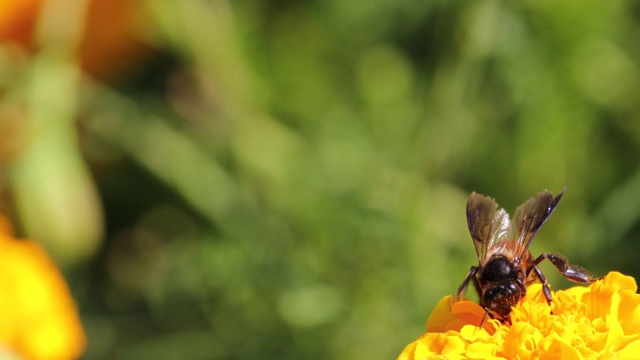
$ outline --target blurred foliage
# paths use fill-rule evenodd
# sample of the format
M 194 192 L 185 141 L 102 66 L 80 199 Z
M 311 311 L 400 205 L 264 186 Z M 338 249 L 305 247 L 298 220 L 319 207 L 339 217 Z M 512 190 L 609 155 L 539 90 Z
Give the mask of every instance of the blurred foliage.
M 393 358 L 423 331 L 427 314 L 441 296 L 453 293 L 476 258 L 466 226 L 465 199 L 472 190 L 492 196 L 509 212 L 540 190 L 569 188 L 561 204 L 532 247 L 532 252 L 558 251 L 601 276 L 613 268 L 637 277 L 640 223 L 640 103 L 636 99 L 640 85 L 640 7 L 632 1 L 336 1 L 156 1 L 138 2 L 94 0 L 63 2 L 24 0 L 6 7 L 0 63 L 0 172 L 1 209 L 21 225 L 21 233 L 39 239 L 65 268 L 88 333 L 87 359 L 300 359 Z M 551 267 L 542 266 L 555 288 L 567 286 Z

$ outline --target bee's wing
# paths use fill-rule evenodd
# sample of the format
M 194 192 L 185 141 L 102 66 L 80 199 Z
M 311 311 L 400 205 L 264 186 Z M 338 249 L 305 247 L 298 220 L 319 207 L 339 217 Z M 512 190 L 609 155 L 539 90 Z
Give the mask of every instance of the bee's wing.
M 566 187 L 559 195 L 555 197 L 550 192 L 546 191 L 542 192 L 531 198 L 517 208 L 513 220 L 515 228 L 514 230 L 517 231 L 514 260 L 521 260 L 526 253 L 533 238 L 544 223 L 553 212 L 561 199 L 566 189 Z
M 510 237 L 511 231 L 509 216 L 504 209 L 498 209 L 498 206 L 494 199 L 473 192 L 469 197 L 467 205 L 467 217 L 468 227 L 475 246 L 480 265 L 486 260 L 489 254 L 499 250 L 495 247 L 502 245 Z

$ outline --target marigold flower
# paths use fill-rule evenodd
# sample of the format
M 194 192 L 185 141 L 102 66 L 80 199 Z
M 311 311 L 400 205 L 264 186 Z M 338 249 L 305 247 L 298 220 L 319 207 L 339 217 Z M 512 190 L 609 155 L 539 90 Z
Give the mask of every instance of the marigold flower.
M 486 312 L 477 304 L 468 300 L 454 303 L 451 296 L 445 297 L 437 304 L 428 321 L 426 333 L 405 348 L 397 360 L 430 359 L 626 359 L 640 358 L 640 295 L 636 294 L 637 286 L 634 278 L 613 271 L 604 278 L 595 282 L 588 287 L 578 286 L 554 292 L 551 310 L 544 297 L 540 283 L 528 287 L 527 296 L 511 311 L 512 326 L 484 316 Z
M 75 304 L 72 299 L 68 288 L 62 276 L 55 265 L 40 246 L 33 242 L 15 239 L 12 234 L 12 229 L 8 221 L 0 215 L 0 310 L 0 353 L 12 352 L 25 359 L 77 359 L 84 349 L 86 340 L 79 318 Z

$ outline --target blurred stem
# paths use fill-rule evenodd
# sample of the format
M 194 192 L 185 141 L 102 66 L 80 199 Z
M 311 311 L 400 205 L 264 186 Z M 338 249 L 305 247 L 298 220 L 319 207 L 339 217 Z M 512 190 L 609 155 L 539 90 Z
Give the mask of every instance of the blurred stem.
M 41 46 L 51 48 L 56 48 L 57 51 L 70 55 L 77 49 L 84 31 L 85 19 L 86 11 L 88 6 L 89 0 L 47 0 L 43 2 L 41 12 L 37 26 L 37 39 Z
M 39 54 L 32 59 L 25 95 L 28 107 L 25 124 L 26 144 L 12 165 L 11 180 L 19 213 L 27 235 L 43 243 L 53 256 L 63 263 L 75 263 L 86 259 L 95 253 L 101 241 L 103 228 L 102 213 L 96 190 L 80 152 L 75 125 L 80 71 L 74 57 L 82 31 L 87 0 L 60 1 L 51 0 L 44 3 L 38 26 L 38 37 L 41 47 Z
M 248 143 L 246 137 L 247 129 L 276 128 L 280 125 L 264 114 L 256 103 L 251 72 L 241 48 L 242 41 L 238 37 L 236 24 L 230 4 L 227 0 L 208 1 L 165 2 L 149 1 L 148 5 L 158 22 L 165 39 L 193 64 L 192 71 L 200 82 L 200 89 L 206 100 L 216 111 L 216 119 L 208 119 L 223 124 L 229 129 L 229 141 L 231 149 L 236 155 L 240 165 L 258 172 L 263 172 L 264 162 L 258 166 L 253 160 L 271 149 L 256 149 L 255 144 Z
M 225 107 L 228 113 L 245 112 L 252 108 L 253 87 L 248 67 L 239 45 L 235 23 L 230 5 L 227 0 L 217 0 L 213 1 L 166 2 L 150 1 L 146 2 L 158 21 L 166 39 L 170 41 L 171 45 L 189 58 L 194 64 L 197 71 L 214 79 L 221 92 L 207 95 L 224 97 L 224 101 L 217 102 Z
M 108 104 L 109 109 L 96 112 L 112 114 L 112 116 L 90 118 L 87 122 L 88 129 L 126 152 L 145 168 L 176 191 L 194 209 L 211 222 L 224 227 L 224 219 L 233 213 L 233 209 L 239 207 L 251 207 L 248 198 L 232 180 L 220 164 L 208 156 L 184 135 L 156 116 L 144 114 L 134 102 L 103 87 L 96 85 L 91 88 L 99 93 L 94 97 L 101 99 L 101 104 Z

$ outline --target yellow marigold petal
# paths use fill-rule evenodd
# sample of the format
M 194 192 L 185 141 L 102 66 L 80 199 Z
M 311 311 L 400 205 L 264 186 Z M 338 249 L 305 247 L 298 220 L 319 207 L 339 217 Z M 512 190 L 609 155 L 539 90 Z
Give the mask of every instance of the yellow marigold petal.
M 534 283 L 527 288 L 527 292 L 525 296 L 525 301 L 529 302 L 540 303 L 545 302 L 546 304 L 546 300 L 542 292 L 542 285 L 538 283 Z
M 434 333 L 427 333 L 416 342 L 415 349 L 425 349 L 421 353 L 415 352 L 415 359 L 423 359 L 436 354 L 454 358 L 502 358 L 529 359 L 617 359 L 640 358 L 640 295 L 636 294 L 637 286 L 633 278 L 612 271 L 604 278 L 588 286 L 576 286 L 564 291 L 553 292 L 552 307 L 548 305 L 539 284 L 530 286 L 524 299 L 511 310 L 512 325 L 502 324 L 495 320 L 486 318 L 481 329 L 477 326 L 486 316 L 482 308 L 466 300 L 455 304 L 450 304 L 451 298 L 447 297 L 440 302 L 429 319 L 427 329 Z M 485 323 L 490 325 L 487 330 Z
M 419 339 L 418 340 L 407 345 L 402 352 L 398 357 L 397 360 L 414 360 L 415 358 L 415 350 L 418 343 Z
M 445 355 L 449 358 L 462 358 L 467 344 L 454 332 L 447 332 L 446 343 L 445 341 L 444 346 L 441 351 L 441 355 Z
M 460 331 L 460 336 L 466 341 L 471 343 L 478 341 L 486 341 L 490 339 L 491 335 L 483 328 L 477 327 L 477 325 L 467 324 L 462 327 Z
M 54 264 L 40 246 L 32 242 L 16 240 L 4 234 L 0 234 L 0 295 L 0 309 L 11 309 L 0 316 L 0 343 L 28 359 L 71 359 L 80 357 L 85 345 L 85 336 L 73 301 L 66 283 Z
M 620 323 L 625 333 L 625 334 L 634 333 L 640 333 L 640 295 L 629 291 L 620 294 L 619 312 L 622 316 L 620 318 Z
M 554 295 L 553 310 L 558 314 L 569 313 L 574 315 L 572 316 L 579 316 L 584 315 L 587 311 L 587 305 L 581 302 L 580 300 L 585 293 L 589 290 L 583 287 L 575 287 L 565 291 L 555 292 Z
M 594 286 L 592 288 L 590 292 L 586 293 L 582 296 L 581 301 L 586 304 L 588 309 L 587 316 L 591 319 L 603 318 L 607 316 L 613 316 L 617 317 L 617 307 L 619 304 L 619 298 L 617 292 L 617 287 L 613 285 L 605 284 L 599 282 Z
M 503 359 L 505 358 L 496 356 L 499 350 L 496 344 L 481 342 L 476 342 L 468 345 L 465 354 L 466 358 L 471 359 L 480 359 L 484 360 L 495 359 Z
M 613 319 L 610 325 L 608 330 L 604 348 L 607 349 L 612 349 L 616 350 L 625 345 L 626 345 L 626 342 L 623 343 L 624 339 L 624 333 L 619 323 Z
M 580 360 L 584 359 L 580 352 L 562 337 L 554 334 L 550 337 L 553 339 L 552 345 L 549 352 L 554 354 L 554 358 L 565 360 Z
M 635 357 L 637 358 L 640 354 L 640 340 L 636 340 L 626 346 L 615 353 L 618 357 L 618 359 L 631 359 Z
M 637 290 L 637 284 L 634 278 L 630 276 L 625 275 L 615 271 L 611 271 L 613 272 L 608 273 L 600 283 L 607 285 L 613 285 L 617 287 L 621 291 L 627 290 L 631 291 L 635 293 Z
M 414 352 L 414 359 L 421 359 L 430 355 L 446 355 L 449 357 L 458 356 L 462 356 L 465 348 L 465 344 L 460 337 L 447 333 L 444 334 L 440 333 L 429 333 L 417 343 Z
M 508 358 L 530 358 L 532 354 L 537 350 L 538 344 L 543 338 L 542 334 L 535 328 L 525 322 L 518 322 L 513 325 L 505 336 L 503 348 L 504 348 L 504 352 Z

